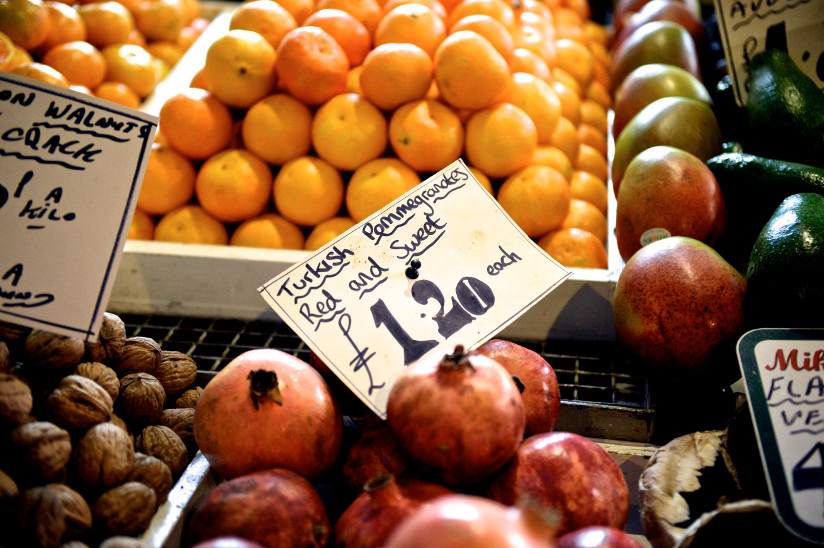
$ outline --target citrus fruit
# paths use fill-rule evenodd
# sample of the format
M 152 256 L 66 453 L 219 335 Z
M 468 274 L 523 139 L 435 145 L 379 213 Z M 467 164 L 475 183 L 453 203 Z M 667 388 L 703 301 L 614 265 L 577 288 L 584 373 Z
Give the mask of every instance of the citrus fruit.
M 556 170 L 547 166 L 531 165 L 518 170 L 507 177 L 498 190 L 496 197 L 501 206 L 524 232 L 529 237 L 538 238 L 550 231 L 560 227 L 569 212 L 570 194 L 568 181 Z
M 274 179 L 273 189 L 274 203 L 277 211 L 292 222 L 302 226 L 313 226 L 338 214 L 343 206 L 344 196 L 344 181 L 339 171 L 330 164 L 318 157 L 305 155 L 290 161 L 281 167 Z
M 205 77 L 209 84 L 209 88 L 215 96 L 228 106 L 236 108 L 247 108 L 275 90 L 277 79 L 275 68 L 276 60 L 276 50 L 264 37 L 254 31 L 239 29 L 233 29 L 217 38 L 208 48 L 203 68 Z
M 608 265 L 608 256 L 605 248 L 597 236 L 585 230 L 577 228 L 561 228 L 548 233 L 538 240 L 538 245 L 563 266 L 571 268 L 588 268 L 605 269 Z
M 232 139 L 233 119 L 230 109 L 209 91 L 198 88 L 185 88 L 166 99 L 161 107 L 159 117 L 159 129 L 172 147 L 191 159 L 202 160 L 227 147 Z
M 194 204 L 187 204 L 173 210 L 160 218 L 155 226 L 154 239 L 158 241 L 201 244 L 224 245 L 228 244 L 228 233 L 224 224 L 205 211 L 201 206 Z
M 465 153 L 469 163 L 478 168 L 491 178 L 506 177 L 530 164 L 537 147 L 537 132 L 534 122 L 523 110 L 509 103 L 502 102 L 482 109 L 472 114 L 465 126 Z
M 293 29 L 284 36 L 277 50 L 276 70 L 281 86 L 298 99 L 309 105 L 320 105 L 336 95 L 343 93 L 346 89 L 349 61 L 345 51 L 332 36 L 320 27 L 303 26 Z
M 345 195 L 345 202 L 348 213 L 355 222 L 359 222 L 376 212 L 420 183 L 420 178 L 417 172 L 396 158 L 388 157 L 381 157 L 366 162 L 353 172 L 347 185 Z
M 360 74 L 360 88 L 366 98 L 382 110 L 391 111 L 404 103 L 424 97 L 430 88 L 433 76 L 432 61 L 426 51 L 412 43 L 386 43 L 377 46 L 369 52 L 364 60 Z
M 389 121 L 388 132 L 390 146 L 397 156 L 408 165 L 419 172 L 434 172 L 440 170 L 459 158 L 463 148 L 465 134 L 463 125 L 457 114 L 447 106 L 438 101 L 430 99 L 421 99 L 408 102 L 400 106 L 392 113 Z
M 317 109 L 312 122 L 312 143 L 316 154 L 340 170 L 351 171 L 365 163 L 382 155 L 387 147 L 387 121 L 384 115 L 376 106 L 360 95 L 353 93 L 343 93 L 332 98 Z
M 198 171 L 195 183 L 195 191 L 198 202 L 205 210 L 220 221 L 231 223 L 243 221 L 262 213 L 271 199 L 273 178 L 270 167 L 261 159 L 248 150 L 242 149 L 227 149 L 214 154 L 205 160 Z
M 308 153 L 311 147 L 311 126 L 313 114 L 309 108 L 289 94 L 277 93 L 265 97 L 253 104 L 246 112 L 242 120 L 241 133 L 245 147 L 270 164 L 281 165 L 291 160 Z
M 169 146 L 159 143 L 153 143 L 151 149 L 136 207 L 151 215 L 163 215 L 176 208 L 189 202 L 194 195 L 196 171 L 192 161 Z

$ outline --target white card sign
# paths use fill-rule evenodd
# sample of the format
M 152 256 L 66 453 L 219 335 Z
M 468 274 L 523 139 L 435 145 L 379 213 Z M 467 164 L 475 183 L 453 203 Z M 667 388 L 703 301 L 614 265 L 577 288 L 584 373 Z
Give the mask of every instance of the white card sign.
M 0 71 L 0 258 L 0 319 L 95 342 L 112 287 L 141 184 L 150 148 L 157 126 L 157 117 L 73 91 Z
M 749 60 L 757 53 L 771 47 L 785 50 L 803 72 L 809 76 L 818 86 L 824 89 L 824 23 L 824 0 L 761 0 L 753 1 L 731 0 L 714 0 L 715 8 L 729 72 L 732 79 L 737 103 L 741 106 L 746 106 L 749 75 Z
M 496 200 L 482 187 L 460 159 L 300 262 L 257 289 L 270 306 L 368 407 L 384 419 L 387 396 L 395 378 L 412 362 L 429 354 L 451 352 L 458 343 L 469 349 L 498 333 L 569 276 L 569 272 L 538 247 L 501 208 Z
M 793 533 L 809 541 L 824 542 L 824 329 L 756 329 L 745 334 L 738 342 L 738 356 L 761 454 L 762 462 L 767 478 L 773 504 L 780 521 Z

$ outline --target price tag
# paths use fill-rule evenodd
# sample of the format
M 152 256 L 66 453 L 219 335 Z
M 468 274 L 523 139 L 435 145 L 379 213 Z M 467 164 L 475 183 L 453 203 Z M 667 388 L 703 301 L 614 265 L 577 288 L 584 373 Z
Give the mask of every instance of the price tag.
M 824 329 L 756 329 L 745 334 L 738 342 L 738 356 L 761 453 L 761 458 L 769 484 L 773 505 L 780 520 L 793 533 L 809 541 L 824 543 Z
M 386 399 L 395 378 L 413 361 L 434 353 L 447 354 L 458 344 L 470 348 L 494 336 L 571 274 L 526 236 L 459 159 L 309 257 L 257 289 L 273 309 L 334 372 L 378 415 L 385 419 Z
M 156 117 L 69 90 L 0 71 L 0 228 L 0 319 L 90 341 L 96 341 L 133 213 L 157 125 Z
M 768 48 L 777 48 L 786 51 L 803 72 L 809 76 L 820 87 L 824 89 L 824 15 L 824 0 L 761 0 L 755 1 L 733 0 L 714 0 L 715 7 L 729 72 L 733 82 L 736 100 L 739 106 L 747 106 L 748 72 L 749 61 L 755 54 Z

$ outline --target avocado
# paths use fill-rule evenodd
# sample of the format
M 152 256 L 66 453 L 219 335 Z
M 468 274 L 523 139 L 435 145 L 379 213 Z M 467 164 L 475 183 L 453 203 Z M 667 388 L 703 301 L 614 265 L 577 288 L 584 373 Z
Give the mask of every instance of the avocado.
M 722 153 L 705 162 L 715 176 L 724 196 L 728 216 L 727 233 L 717 247 L 720 253 L 731 263 L 744 270 L 750 251 L 758 235 L 775 210 L 787 196 L 798 193 L 810 192 L 824 195 L 824 169 L 807 165 L 764 157 L 739 151 Z
M 812 193 L 798 193 L 785 198 L 767 222 L 753 245 L 746 274 L 747 286 L 744 304 L 745 322 L 748 329 L 764 327 L 811 328 L 824 326 L 824 234 L 824 195 Z
M 749 86 L 747 106 L 747 131 L 748 141 L 744 149 L 755 154 L 824 168 L 824 93 L 811 78 L 804 73 L 787 53 L 779 49 L 771 48 L 753 55 L 749 64 Z

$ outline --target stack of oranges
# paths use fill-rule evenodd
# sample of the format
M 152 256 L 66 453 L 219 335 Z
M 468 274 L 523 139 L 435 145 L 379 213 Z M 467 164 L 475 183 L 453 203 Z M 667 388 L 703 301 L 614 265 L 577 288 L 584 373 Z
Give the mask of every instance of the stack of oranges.
M 137 109 L 208 25 L 209 21 L 201 15 L 199 0 L 3 0 L 0 4 L 0 69 L 60 86 L 70 88 Z

